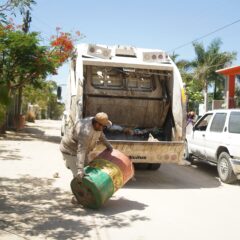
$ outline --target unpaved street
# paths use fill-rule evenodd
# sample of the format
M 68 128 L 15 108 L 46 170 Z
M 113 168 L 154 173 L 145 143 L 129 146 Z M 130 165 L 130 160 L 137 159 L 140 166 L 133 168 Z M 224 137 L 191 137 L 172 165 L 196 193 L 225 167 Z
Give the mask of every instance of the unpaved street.
M 116 192 L 112 198 L 98 211 L 73 206 L 70 202 L 71 198 L 71 192 L 69 184 L 71 180 L 71 172 L 65 168 L 59 151 L 60 131 L 60 121 L 41 120 L 33 124 L 29 123 L 25 130 L 17 133 L 8 132 L 6 136 L 0 138 L 0 223 L 0 239 L 72 239 L 115 240 L 176 240 L 201 240 L 205 239 L 213 240 L 240 239 L 239 222 L 240 210 L 239 206 L 240 200 L 240 184 L 230 185 L 223 184 L 218 180 L 216 168 L 200 163 L 190 166 L 164 165 L 157 171 L 136 171 L 136 180 L 132 181 Z M 59 172 L 59 178 L 53 178 L 55 172 Z

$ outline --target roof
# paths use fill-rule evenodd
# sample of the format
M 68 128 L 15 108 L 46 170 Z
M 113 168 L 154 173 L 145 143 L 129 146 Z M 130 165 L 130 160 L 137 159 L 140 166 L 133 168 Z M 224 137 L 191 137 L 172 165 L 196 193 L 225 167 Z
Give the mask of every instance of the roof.
M 85 65 L 98 65 L 102 66 L 104 63 L 104 66 L 108 66 L 117 67 L 120 65 L 123 67 L 152 69 L 159 70 L 159 69 L 169 71 L 173 71 L 175 65 L 171 59 L 169 57 L 169 61 L 165 62 L 153 61 L 144 61 L 143 59 L 143 55 L 144 53 L 149 54 L 159 53 L 163 53 L 167 55 L 163 50 L 157 49 L 151 49 L 131 47 L 132 46 L 126 47 L 132 49 L 133 49 L 136 54 L 136 57 L 132 57 L 118 56 L 115 55 L 115 50 L 122 46 L 116 46 L 118 45 L 111 46 L 95 44 L 86 44 L 82 43 L 77 45 L 77 50 L 79 54 L 79 56 L 82 56 L 82 61 L 83 61 Z M 111 50 L 109 54 L 110 57 L 106 56 L 108 57 L 97 56 L 93 54 L 89 54 L 89 47 L 92 46 L 101 49 L 107 49 Z
M 230 112 L 240 112 L 240 108 L 232 108 L 228 109 L 217 109 L 211 110 L 205 113 L 220 113 L 218 112 L 222 113 L 221 112 L 225 113 Z
M 227 75 L 233 75 L 240 74 L 240 66 L 233 66 L 235 67 L 231 67 L 218 70 L 216 72 L 220 74 Z

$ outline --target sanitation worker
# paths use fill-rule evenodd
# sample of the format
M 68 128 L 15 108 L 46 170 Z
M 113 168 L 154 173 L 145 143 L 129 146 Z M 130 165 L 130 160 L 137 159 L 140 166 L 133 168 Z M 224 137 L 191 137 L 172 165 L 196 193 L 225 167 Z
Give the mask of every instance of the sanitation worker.
M 191 133 L 195 122 L 195 118 L 196 116 L 195 112 L 192 111 L 187 114 L 187 118 L 186 133 L 187 135 Z
M 103 133 L 103 129 L 108 126 L 112 125 L 111 121 L 108 119 L 108 115 L 103 112 L 99 112 L 94 117 L 90 117 L 79 120 L 76 123 L 69 133 L 63 136 L 60 145 L 60 151 L 62 152 L 63 158 L 65 161 L 66 167 L 72 171 L 73 177 L 77 178 L 80 182 L 84 174 L 84 168 L 88 163 L 88 156 L 89 152 L 93 150 L 98 140 L 104 144 L 109 151 L 112 151 L 112 145 L 108 141 Z

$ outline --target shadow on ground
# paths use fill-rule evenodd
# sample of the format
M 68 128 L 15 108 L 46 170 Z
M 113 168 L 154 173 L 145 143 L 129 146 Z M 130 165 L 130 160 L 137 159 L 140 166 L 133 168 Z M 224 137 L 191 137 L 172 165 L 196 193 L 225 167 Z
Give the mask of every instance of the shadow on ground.
M 40 126 L 36 125 L 32 126 L 27 126 L 26 124 L 25 128 L 19 131 L 7 131 L 6 134 L 4 134 L 0 135 L 0 142 L 1 140 L 1 139 L 6 141 L 27 141 L 40 140 L 55 143 L 59 144 L 61 140 L 61 136 L 60 135 L 58 136 L 46 134 L 47 133 L 43 130 L 39 130 Z M 47 129 L 52 129 L 50 128 L 44 128 Z M 43 129 L 42 125 L 41 128 L 42 129 Z
M 181 166 L 174 164 L 163 164 L 159 170 L 155 171 L 143 170 L 135 172 L 135 181 L 131 180 L 124 186 L 127 188 L 140 189 L 144 188 L 149 189 L 188 189 L 211 188 L 215 188 L 221 186 L 221 182 L 219 179 L 216 167 L 201 162 L 197 162 L 192 165 L 188 166 Z
M 37 237 L 43 239 L 51 238 L 54 239 L 80 239 L 91 238 L 96 228 L 106 227 L 115 227 L 120 228 L 130 226 L 132 221 L 147 221 L 148 219 L 135 214 L 128 214 L 128 218 L 124 217 L 123 213 L 130 210 L 144 210 L 147 206 L 138 202 L 129 200 L 124 198 L 109 200 L 103 208 L 97 211 L 74 206 L 70 203 L 71 193 L 62 191 L 58 188 L 53 188 L 53 179 L 41 179 L 28 176 L 23 176 L 17 179 L 0 178 L 1 185 L 0 186 L 0 229 L 5 232 L 24 237 L 26 239 L 31 239 L 31 237 Z
M 0 147 L 0 160 L 20 160 L 22 159 L 21 152 L 19 148 L 11 148 L 11 152 L 7 147 L 8 146 L 2 145 Z

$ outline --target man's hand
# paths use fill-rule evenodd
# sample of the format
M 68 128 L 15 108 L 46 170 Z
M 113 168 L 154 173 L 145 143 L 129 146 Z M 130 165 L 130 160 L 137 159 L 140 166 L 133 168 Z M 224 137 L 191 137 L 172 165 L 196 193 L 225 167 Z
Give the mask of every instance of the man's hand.
M 107 150 L 111 152 L 113 151 L 113 147 L 112 146 L 108 146 L 110 147 L 107 147 Z
M 74 177 L 76 178 L 78 182 L 82 182 L 82 179 L 84 175 L 84 172 L 82 171 L 78 171 L 77 175 Z

